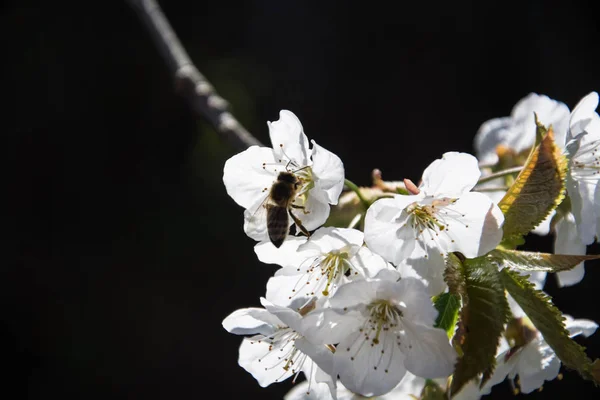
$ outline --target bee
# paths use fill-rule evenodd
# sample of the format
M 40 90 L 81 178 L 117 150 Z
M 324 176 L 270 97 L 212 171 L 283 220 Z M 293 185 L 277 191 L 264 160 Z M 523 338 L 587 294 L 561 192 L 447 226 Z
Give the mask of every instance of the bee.
M 305 214 L 310 213 L 302 206 L 294 203 L 302 188 L 303 180 L 294 173 L 301 169 L 294 171 L 289 170 L 286 165 L 286 170 L 278 172 L 276 180 L 272 184 L 270 188 L 264 187 L 263 192 L 268 192 L 266 197 L 252 214 L 248 221 L 248 228 L 252 231 L 264 231 L 265 227 L 270 241 L 278 248 L 282 245 L 289 232 L 291 218 L 298 228 L 308 237 L 310 237 L 310 233 L 303 225 L 301 221 L 292 211 L 294 209 L 300 209 Z
M 267 229 L 268 235 L 272 243 L 278 248 L 281 246 L 289 231 L 289 223 L 288 214 L 297 226 L 308 238 L 310 234 L 298 217 L 293 214 L 292 208 L 301 209 L 306 213 L 303 206 L 300 206 L 293 203 L 303 182 L 294 173 L 287 171 L 281 171 L 278 175 L 277 179 L 271 186 L 265 206 L 267 212 L 266 219 Z

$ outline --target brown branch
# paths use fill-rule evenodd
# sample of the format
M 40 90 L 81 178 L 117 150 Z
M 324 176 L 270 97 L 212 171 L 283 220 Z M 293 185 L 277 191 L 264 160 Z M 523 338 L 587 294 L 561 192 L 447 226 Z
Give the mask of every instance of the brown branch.
M 210 122 L 215 129 L 239 150 L 243 150 L 253 145 L 262 145 L 255 137 L 246 130 L 228 110 L 228 102 L 219 96 L 212 85 L 197 69 L 182 45 L 157 2 L 153 0 L 127 0 L 145 25 L 174 79 L 177 92 L 186 98 L 194 113 Z

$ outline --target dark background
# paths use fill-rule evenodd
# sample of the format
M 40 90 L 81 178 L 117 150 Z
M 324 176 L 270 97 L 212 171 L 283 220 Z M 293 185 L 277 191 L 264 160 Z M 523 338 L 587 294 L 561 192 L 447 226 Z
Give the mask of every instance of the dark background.
M 0 19 L 2 120 L 4 171 L 3 259 L 0 280 L 0 361 L 9 372 L 0 375 L 0 398 L 146 399 L 204 398 L 210 392 L 222 398 L 280 398 L 291 386 L 290 381 L 263 389 L 236 363 L 240 338 L 225 332 L 220 321 L 235 309 L 257 305 L 273 266 L 260 265 L 242 228 L 242 210 L 227 196 L 221 180 L 224 161 L 235 153 L 205 122 L 195 119 L 184 101 L 174 93 L 172 79 L 142 25 L 124 2 L 37 3 L 19 0 L 3 4 Z M 446 150 L 472 151 L 472 139 L 482 121 L 509 114 L 513 104 L 533 90 L 574 106 L 587 92 L 600 89 L 598 12 L 585 2 L 556 3 L 456 2 L 409 4 L 278 1 L 172 1 L 163 1 L 164 10 L 196 64 L 229 102 L 238 119 L 263 142 L 268 142 L 267 120 L 276 120 L 282 107 L 297 113 L 309 137 L 342 157 L 348 179 L 368 186 L 372 168 L 379 167 L 387 179 L 419 178 L 423 169 Z M 576 317 L 600 320 L 596 297 L 600 273 L 591 261 L 582 284 L 558 291 L 552 277 L 546 288 L 562 310 Z M 573 392 L 587 399 L 600 391 L 571 372 L 566 372 L 564 381 L 547 383 L 543 392 L 530 398 L 558 398 Z M 583 342 L 592 357 L 600 357 L 600 335 Z M 550 251 L 550 239 L 532 238 L 531 247 Z M 495 399 L 510 395 L 508 383 L 495 388 Z

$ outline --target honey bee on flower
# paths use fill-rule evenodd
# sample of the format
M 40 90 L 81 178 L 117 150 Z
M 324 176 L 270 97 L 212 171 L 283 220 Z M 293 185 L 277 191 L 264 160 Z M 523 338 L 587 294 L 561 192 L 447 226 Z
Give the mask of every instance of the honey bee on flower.
M 336 205 L 344 184 L 344 167 L 339 157 L 312 141 L 312 149 L 298 119 L 291 111 L 282 110 L 278 121 L 268 123 L 273 148 L 253 146 L 229 159 L 225 164 L 223 179 L 227 192 L 238 204 L 246 209 L 244 215 L 244 230 L 248 236 L 258 241 L 270 241 L 277 247 L 281 246 L 287 235 L 291 225 L 295 224 L 298 232 L 302 232 L 306 235 L 323 224 L 329 215 L 331 203 Z

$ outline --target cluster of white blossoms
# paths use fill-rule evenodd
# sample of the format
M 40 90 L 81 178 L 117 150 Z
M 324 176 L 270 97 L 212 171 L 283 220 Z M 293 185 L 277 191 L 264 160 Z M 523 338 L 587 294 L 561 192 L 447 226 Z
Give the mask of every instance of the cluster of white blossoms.
M 557 145 L 564 150 L 569 165 L 566 183 L 570 204 L 564 201 L 536 233 L 556 235 L 555 253 L 581 255 L 600 233 L 600 120 L 596 111 L 599 96 L 594 92 L 583 98 L 574 110 L 547 97 L 531 94 L 516 105 L 511 116 L 485 122 L 475 137 L 476 156 L 458 152 L 445 153 L 426 168 L 418 185 L 406 179 L 405 190 L 385 194 L 362 210 L 360 230 L 345 226 L 326 226 L 332 205 L 336 205 L 346 182 L 342 160 L 334 154 L 306 138 L 299 119 L 290 111 L 281 111 L 279 120 L 268 124 L 273 148 L 253 146 L 227 160 L 223 178 L 228 194 L 244 209 L 244 232 L 257 242 L 254 252 L 261 262 L 281 267 L 266 283 L 266 293 L 260 300 L 263 307 L 237 310 L 225 318 L 222 325 L 228 332 L 244 336 L 239 351 L 239 364 L 264 387 L 303 373 L 307 381 L 296 384 L 285 399 L 353 399 L 375 396 L 385 399 L 428 398 L 426 394 L 440 389 L 453 398 L 478 399 L 504 380 L 517 378 L 521 392 L 529 393 L 559 375 L 560 360 L 516 302 L 509 295 L 510 313 L 496 351 L 496 368 L 482 380 L 481 372 L 453 393 L 449 389 L 462 352 L 455 339 L 461 328 L 442 326 L 436 300 L 451 289 L 447 274 L 447 260 L 450 252 L 468 260 L 484 257 L 502 246 L 505 216 L 498 204 L 514 179 L 514 175 L 493 174 L 498 170 L 521 166 L 536 143 L 536 123 L 533 117 L 553 126 Z M 571 336 L 592 334 L 598 326 L 592 321 L 567 318 L 565 326 Z M 583 265 L 557 274 L 561 285 L 573 285 L 583 279 Z M 531 274 L 531 282 L 542 289 L 546 272 Z

